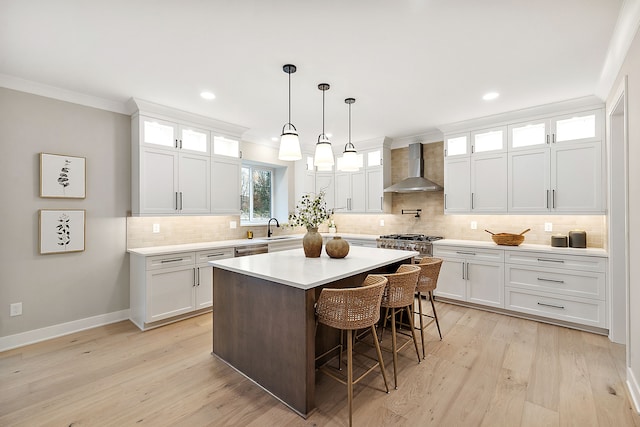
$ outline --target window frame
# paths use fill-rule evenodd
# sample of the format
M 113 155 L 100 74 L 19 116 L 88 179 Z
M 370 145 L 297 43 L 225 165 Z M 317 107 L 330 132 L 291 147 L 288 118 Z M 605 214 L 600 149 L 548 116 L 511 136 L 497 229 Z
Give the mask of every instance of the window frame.
M 242 162 L 241 167 L 241 180 L 245 169 L 249 169 L 249 177 L 250 175 L 248 194 L 249 192 L 249 219 L 244 218 L 244 213 L 242 210 L 242 202 L 240 208 L 240 219 L 241 225 L 266 225 L 269 219 L 270 218 L 274 216 L 275 206 L 275 190 L 274 186 L 275 186 L 274 180 L 276 172 L 275 168 L 271 166 L 249 162 Z M 270 197 L 269 218 L 264 219 L 254 219 L 253 210 L 254 203 L 253 196 L 253 188 L 254 184 L 253 175 L 254 170 L 268 171 L 270 175 Z M 241 197 L 243 196 L 243 190 L 241 181 Z

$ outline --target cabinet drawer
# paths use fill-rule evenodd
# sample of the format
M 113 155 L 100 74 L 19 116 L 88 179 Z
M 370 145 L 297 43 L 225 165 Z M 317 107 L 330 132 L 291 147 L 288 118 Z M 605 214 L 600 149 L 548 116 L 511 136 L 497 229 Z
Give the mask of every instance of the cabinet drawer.
M 205 264 L 210 261 L 221 259 L 231 258 L 234 257 L 234 248 L 220 248 L 222 249 L 217 249 L 205 251 L 200 251 L 196 253 L 196 262 L 199 264 Z
M 433 248 L 433 257 L 459 258 L 463 258 L 471 261 L 475 260 L 482 261 L 487 261 L 502 262 L 504 259 L 504 251 L 497 249 L 490 249 L 469 247 L 447 246 L 442 246 L 438 245 Z
M 551 296 L 541 292 L 533 292 L 507 287 L 505 290 L 505 308 L 511 310 L 554 319 L 602 328 L 606 328 L 605 305 L 604 301 L 573 297 L 565 297 L 557 295 Z
M 194 265 L 195 261 L 195 252 L 187 252 L 185 253 L 179 253 L 162 255 L 150 257 L 146 257 L 146 270 L 150 270 L 173 267 Z
M 506 273 L 506 285 L 514 287 L 553 293 L 605 300 L 605 273 L 583 271 L 563 271 L 551 268 L 529 268 L 511 265 L 507 264 Z
M 508 251 L 505 255 L 505 262 L 516 264 L 567 269 L 585 271 L 605 272 L 606 268 L 606 258 L 590 256 L 549 254 L 544 253 L 512 251 Z

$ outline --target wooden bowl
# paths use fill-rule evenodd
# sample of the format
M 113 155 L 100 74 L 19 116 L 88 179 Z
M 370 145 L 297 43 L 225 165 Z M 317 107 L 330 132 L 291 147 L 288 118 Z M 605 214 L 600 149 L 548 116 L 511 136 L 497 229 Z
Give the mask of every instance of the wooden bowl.
M 523 234 L 501 233 L 496 233 L 491 236 L 494 242 L 499 245 L 514 246 L 519 246 L 523 242 L 525 237 Z

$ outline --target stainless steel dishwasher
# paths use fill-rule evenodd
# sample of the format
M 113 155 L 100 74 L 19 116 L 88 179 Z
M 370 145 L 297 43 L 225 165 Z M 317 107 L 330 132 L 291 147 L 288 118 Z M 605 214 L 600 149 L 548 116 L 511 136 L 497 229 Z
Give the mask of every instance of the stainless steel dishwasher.
M 235 247 L 235 257 L 240 257 L 258 254 L 267 253 L 268 251 L 268 243 L 263 243 L 265 244 L 260 244 Z

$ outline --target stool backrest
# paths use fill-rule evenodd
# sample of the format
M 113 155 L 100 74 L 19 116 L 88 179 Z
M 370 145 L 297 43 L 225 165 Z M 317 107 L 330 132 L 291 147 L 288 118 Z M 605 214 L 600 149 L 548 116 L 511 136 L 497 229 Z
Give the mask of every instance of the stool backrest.
M 391 307 L 395 308 L 408 306 L 413 303 L 417 282 L 421 269 L 418 265 L 403 264 L 397 269 L 395 273 L 384 275 L 388 280 L 387 286 L 383 295 L 381 305 L 385 307 Z
M 380 306 L 383 292 L 387 283 L 386 277 L 378 275 L 370 275 L 365 278 L 363 286 L 355 288 L 345 288 L 341 289 L 323 288 L 316 304 L 316 312 L 319 322 L 338 329 L 359 329 L 369 327 L 378 322 L 380 315 Z
M 424 257 L 418 265 L 421 269 L 421 270 L 416 289 L 417 292 L 425 293 L 436 289 L 440 270 L 443 260 L 438 258 Z

